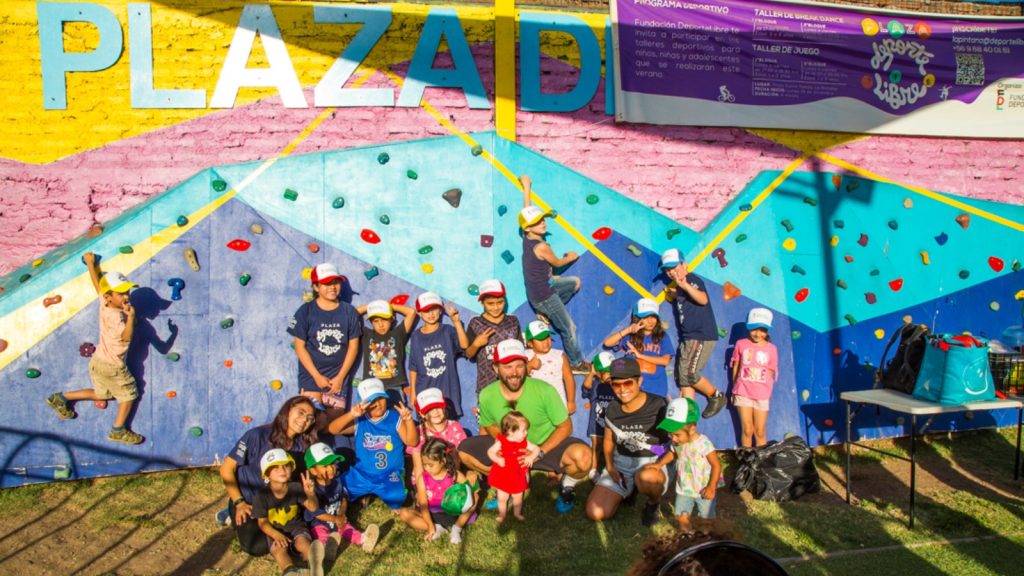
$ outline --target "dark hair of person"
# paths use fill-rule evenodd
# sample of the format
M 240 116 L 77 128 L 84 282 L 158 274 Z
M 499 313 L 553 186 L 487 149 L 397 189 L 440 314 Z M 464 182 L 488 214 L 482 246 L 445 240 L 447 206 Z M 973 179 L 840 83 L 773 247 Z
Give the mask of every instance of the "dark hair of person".
M 310 421 L 309 428 L 296 439 L 290 439 L 288 435 L 288 420 L 291 409 L 300 404 L 307 404 L 312 411 L 316 412 L 310 399 L 300 395 L 288 399 L 282 406 L 272 422 L 269 441 L 272 448 L 280 448 L 288 451 L 293 449 L 295 440 L 300 440 L 303 447 L 309 447 L 317 441 L 317 434 L 314 428 L 314 421 Z
M 510 433 L 528 427 L 529 423 L 527 418 L 521 413 L 513 409 L 504 416 L 500 423 L 501 433 L 506 436 Z
M 459 461 L 458 460 L 457 452 L 452 444 L 443 439 L 436 437 L 428 438 L 421 450 L 421 457 L 439 462 L 445 467 L 450 477 L 456 478 Z
M 773 559 L 757 549 L 733 540 L 729 534 L 715 531 L 672 532 L 673 533 L 648 540 L 642 547 L 641 556 L 630 568 L 627 576 L 731 576 L 735 575 L 786 576 L 787 572 Z
M 659 316 L 658 322 L 655 323 L 651 333 L 651 340 L 655 343 L 660 343 L 666 334 Z M 629 336 L 630 341 L 637 350 L 643 352 L 643 347 L 644 335 L 642 331 L 639 331 Z M 636 324 L 641 319 L 634 315 L 631 318 L 631 323 Z

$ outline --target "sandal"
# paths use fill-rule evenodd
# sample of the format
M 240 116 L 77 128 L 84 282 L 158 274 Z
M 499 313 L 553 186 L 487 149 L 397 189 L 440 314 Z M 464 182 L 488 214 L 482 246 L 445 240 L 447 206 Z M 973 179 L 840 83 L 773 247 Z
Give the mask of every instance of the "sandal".
M 128 444 L 135 445 L 142 443 L 144 440 L 143 436 L 126 428 L 119 430 L 111 430 L 107 438 L 109 441 L 120 442 Z
M 66 401 L 61 397 L 59 393 L 54 393 L 47 398 L 46 403 L 57 412 L 58 416 L 63 420 L 72 419 L 76 417 L 76 415 L 69 407 Z

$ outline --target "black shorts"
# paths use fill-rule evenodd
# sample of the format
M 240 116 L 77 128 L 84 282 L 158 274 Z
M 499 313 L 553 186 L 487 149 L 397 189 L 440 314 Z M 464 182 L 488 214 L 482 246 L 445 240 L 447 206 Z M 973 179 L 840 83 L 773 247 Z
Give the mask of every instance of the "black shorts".
M 582 441 L 574 437 L 570 437 L 565 439 L 550 451 L 545 453 L 544 457 L 535 463 L 532 469 L 560 473 L 564 473 L 564 469 L 561 465 L 561 459 L 567 448 L 575 444 L 587 445 Z M 493 437 L 480 435 L 468 438 L 459 445 L 459 451 L 464 453 L 479 461 L 483 465 L 489 468 L 493 463 L 486 453 L 495 441 Z

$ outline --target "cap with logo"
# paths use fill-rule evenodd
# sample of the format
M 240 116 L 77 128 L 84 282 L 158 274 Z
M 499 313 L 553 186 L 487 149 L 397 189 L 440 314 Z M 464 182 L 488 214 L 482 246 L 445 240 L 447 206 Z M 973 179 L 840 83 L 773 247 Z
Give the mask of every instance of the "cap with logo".
M 448 488 L 445 492 L 442 499 L 442 510 L 446 513 L 452 516 L 457 516 L 467 512 L 473 507 L 473 491 L 468 483 L 455 483 Z
M 673 268 L 679 265 L 681 263 L 686 261 L 678 249 L 673 248 L 665 251 L 662 255 L 660 261 L 660 268 L 664 269 Z
M 358 384 L 358 392 L 361 403 L 368 403 L 380 398 L 386 398 L 387 396 L 383 382 L 376 378 L 368 378 Z
M 276 466 L 290 465 L 294 466 L 295 463 L 293 459 L 285 450 L 279 448 L 275 448 L 266 452 L 261 458 L 260 462 L 262 476 L 266 477 L 270 469 Z
M 431 410 L 435 408 L 445 408 L 446 404 L 443 394 L 439 388 L 428 388 L 417 394 L 416 401 L 416 408 L 419 414 L 424 415 Z
M 621 357 L 613 360 L 610 369 L 610 375 L 612 379 L 627 379 L 641 377 L 641 371 L 638 363 L 635 358 L 627 357 Z
M 384 300 L 374 300 L 367 304 L 366 315 L 368 319 L 379 318 L 389 319 L 393 318 L 393 310 L 391 304 Z
M 535 225 L 545 218 L 551 216 L 551 213 L 543 210 L 535 206 L 531 205 L 526 207 L 521 210 L 518 216 L 518 221 L 520 228 L 525 229 L 534 225 Z
M 542 340 L 549 337 L 551 332 L 550 327 L 547 323 L 539 320 L 534 320 L 528 324 L 525 332 L 526 340 Z
M 597 372 L 610 372 L 612 363 L 615 359 L 614 355 L 610 352 L 606 351 L 602 351 L 595 356 L 592 361 L 592 365 L 596 373 Z
M 478 301 L 482 301 L 485 297 L 503 297 L 507 294 L 504 286 L 498 279 L 489 279 L 482 283 L 479 288 L 479 292 Z
M 655 300 L 646 298 L 641 298 L 636 303 L 633 310 L 633 315 L 639 318 L 644 318 L 650 316 L 655 316 L 659 315 L 659 305 Z
M 499 342 L 494 351 L 494 362 L 501 364 L 505 364 L 517 360 L 528 360 L 526 351 L 523 343 L 516 339 L 509 339 Z
M 345 460 L 343 456 L 335 453 L 331 447 L 324 443 L 319 442 L 310 446 L 305 454 L 304 459 L 307 469 L 322 465 L 329 465 L 338 462 L 342 462 Z
M 441 298 L 438 294 L 431 292 L 423 292 L 416 300 L 416 308 L 417 312 L 424 312 L 436 307 L 443 307 L 443 302 Z
M 315 266 L 312 271 L 310 278 L 312 283 L 321 284 L 325 284 L 337 279 L 344 281 L 344 278 L 333 264 L 329 263 L 322 263 Z
M 658 424 L 657 428 L 671 433 L 676 431 L 687 425 L 695 423 L 699 420 L 700 414 L 697 403 L 693 399 L 681 397 L 672 400 L 667 407 L 665 419 Z
M 124 294 L 129 292 L 131 288 L 137 287 L 138 285 L 129 281 L 125 275 L 116 271 L 109 271 L 102 276 L 99 283 L 99 292 L 104 293 L 111 291 Z
M 754 308 L 749 311 L 746 324 L 748 331 L 760 328 L 770 330 L 773 319 L 773 313 L 769 310 L 765 308 Z

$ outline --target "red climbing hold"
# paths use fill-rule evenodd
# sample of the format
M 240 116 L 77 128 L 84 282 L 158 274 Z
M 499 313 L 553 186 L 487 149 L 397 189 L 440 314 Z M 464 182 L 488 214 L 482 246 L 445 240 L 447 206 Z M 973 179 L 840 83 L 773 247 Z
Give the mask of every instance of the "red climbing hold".
M 409 298 L 409 294 L 398 294 L 389 301 L 393 305 L 405 305 Z
M 874 293 L 868 292 L 869 293 L 865 293 L 865 299 L 868 304 L 875 304 L 877 301 L 877 297 Z
M 841 188 L 842 180 L 842 176 L 838 174 L 833 174 L 831 180 L 833 185 L 838 192 Z
M 320 246 L 315 242 L 311 242 L 308 244 L 308 248 L 311 253 L 318 253 L 320 250 Z
M 891 290 L 897 292 L 901 290 L 903 286 L 903 278 L 899 278 L 889 282 L 889 286 Z
M 605 240 L 609 238 L 612 232 L 611 228 L 605 227 L 601 227 L 593 232 L 592 237 L 596 240 L 600 241 Z
M 366 242 L 370 244 L 378 244 L 381 240 L 379 236 L 372 230 L 368 229 L 363 229 L 360 234 L 361 239 Z
M 795 293 L 795 299 L 798 303 L 802 303 L 809 295 L 809 290 L 806 288 L 802 288 Z
M 863 247 L 865 247 L 868 243 L 869 239 L 867 235 L 862 233 L 861 233 L 859 238 L 856 242 Z
M 993 256 L 988 258 L 988 262 L 989 266 L 997 273 L 1002 271 L 1004 267 L 1004 261 L 997 257 Z
M 854 260 L 853 256 L 848 254 L 844 256 L 844 260 L 848 263 L 852 263 Z
M 243 239 L 235 239 L 227 243 L 227 247 L 233 250 L 241 252 L 248 250 L 251 246 L 251 243 Z
M 830 427 L 832 427 L 834 423 L 832 419 L 825 419 L 823 422 L 825 426 Z

